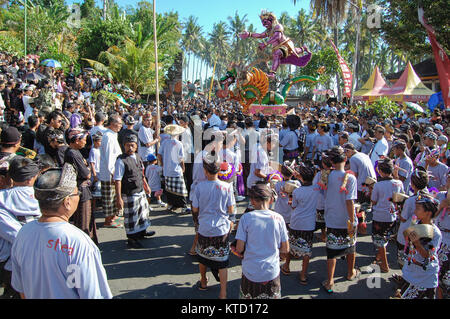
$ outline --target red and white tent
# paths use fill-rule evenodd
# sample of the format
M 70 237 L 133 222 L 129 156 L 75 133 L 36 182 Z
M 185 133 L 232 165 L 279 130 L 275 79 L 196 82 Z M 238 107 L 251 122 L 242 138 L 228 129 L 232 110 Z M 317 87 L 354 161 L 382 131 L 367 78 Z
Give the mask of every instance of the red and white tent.
M 385 96 L 394 101 L 401 102 L 411 102 L 428 101 L 430 96 L 436 93 L 426 87 L 421 81 L 414 70 L 410 62 L 409 61 L 405 70 L 397 82 L 390 88 L 383 88 L 378 92 L 380 96 Z
M 354 100 L 359 101 L 372 101 L 376 99 L 381 95 L 380 92 L 382 90 L 388 90 L 390 89 L 383 77 L 377 65 L 367 82 L 358 90 L 354 94 Z

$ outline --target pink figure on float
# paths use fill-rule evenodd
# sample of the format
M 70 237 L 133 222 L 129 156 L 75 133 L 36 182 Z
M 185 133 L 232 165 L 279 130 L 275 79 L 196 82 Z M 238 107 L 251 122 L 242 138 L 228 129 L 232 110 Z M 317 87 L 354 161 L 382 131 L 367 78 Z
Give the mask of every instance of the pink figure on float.
M 269 77 L 273 79 L 280 64 L 290 64 L 302 67 L 306 66 L 311 59 L 312 54 L 311 53 L 306 46 L 296 49 L 291 39 L 285 36 L 283 26 L 278 21 L 275 15 L 271 12 L 263 10 L 261 13 L 260 17 L 262 24 L 266 29 L 266 31 L 262 33 L 253 33 L 246 31 L 239 34 L 240 38 L 245 39 L 250 38 L 259 38 L 257 39 L 269 38 L 269 42 L 265 43 L 263 42 L 259 43 L 259 49 L 264 50 L 268 45 L 272 45 L 272 68 L 268 75 Z

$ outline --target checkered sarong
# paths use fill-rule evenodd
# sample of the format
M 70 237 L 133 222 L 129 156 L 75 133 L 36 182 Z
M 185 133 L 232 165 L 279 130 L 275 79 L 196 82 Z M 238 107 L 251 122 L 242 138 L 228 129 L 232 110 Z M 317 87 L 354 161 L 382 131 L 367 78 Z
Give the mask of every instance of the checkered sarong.
M 180 176 L 176 177 L 165 177 L 165 190 L 175 195 L 183 197 L 187 197 L 188 196 L 188 192 L 186 186 L 183 176 Z
M 107 182 L 101 181 L 101 189 L 102 205 L 103 211 L 106 217 L 116 216 L 119 215 L 119 211 L 116 205 L 116 200 L 115 187 L 113 182 Z
M 122 193 L 122 197 L 124 204 L 124 225 L 126 234 L 134 234 L 139 232 L 144 231 L 151 225 L 149 217 L 149 205 L 146 196 L 145 192 L 142 192 L 128 196 Z

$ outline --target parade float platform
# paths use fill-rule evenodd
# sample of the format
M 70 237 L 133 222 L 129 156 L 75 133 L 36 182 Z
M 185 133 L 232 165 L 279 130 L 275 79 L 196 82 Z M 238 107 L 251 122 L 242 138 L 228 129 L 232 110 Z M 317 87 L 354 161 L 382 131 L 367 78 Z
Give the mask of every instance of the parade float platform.
M 287 114 L 287 105 L 266 105 L 252 104 L 248 109 L 247 113 L 252 115 L 257 114 L 269 115 L 284 116 Z

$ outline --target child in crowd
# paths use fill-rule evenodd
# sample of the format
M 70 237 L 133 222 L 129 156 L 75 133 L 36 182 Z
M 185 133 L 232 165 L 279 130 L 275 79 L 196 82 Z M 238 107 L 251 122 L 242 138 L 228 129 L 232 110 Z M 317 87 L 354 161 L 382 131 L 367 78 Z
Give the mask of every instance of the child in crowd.
M 423 195 L 428 194 L 427 186 L 429 178 L 427 172 L 421 167 L 417 167 L 413 172 L 411 178 L 411 187 L 414 191 L 414 195 L 410 197 L 404 202 L 403 207 L 399 216 L 400 224 L 397 236 L 397 247 L 398 251 L 397 256 L 398 263 L 402 268 L 406 259 L 405 248 L 406 240 L 402 232 L 412 225 L 413 221 L 415 218 L 414 213 L 416 200 L 419 195 Z
M 438 213 L 439 201 L 428 195 L 419 195 L 416 200 L 416 207 L 414 213 L 419 224 L 412 227 L 406 231 L 407 243 L 408 259 L 402 269 L 402 276 L 398 277 L 399 289 L 396 291 L 395 298 L 408 299 L 434 299 L 436 290 L 438 286 L 439 263 L 437 251 L 441 243 L 442 237 L 441 230 L 432 222 Z
M 274 211 L 278 213 L 283 217 L 287 227 L 287 229 L 290 222 L 291 215 L 293 210 L 290 204 L 292 201 L 292 192 L 288 193 L 285 191 L 284 187 L 287 183 L 297 186 L 295 187 L 300 187 L 301 185 L 297 180 L 291 180 L 293 176 L 293 172 L 290 168 L 291 164 L 289 161 L 285 161 L 281 168 L 281 173 L 284 180 L 275 184 L 275 190 L 278 196 L 274 207 Z
M 101 157 L 100 148 L 103 134 L 99 131 L 92 136 L 93 146 L 90 151 L 88 161 L 90 166 L 92 179 L 92 194 L 93 198 L 92 203 L 92 212 L 96 212 L 97 200 L 101 198 L 101 184 L 97 176 L 100 170 L 100 159 Z
M 299 174 L 298 178 L 300 179 L 302 186 L 293 192 L 292 207 L 294 209 L 291 216 L 289 230 L 289 238 L 290 254 L 287 255 L 285 264 L 281 268 L 282 274 L 290 275 L 290 270 L 289 268 L 291 256 L 301 258 L 303 258 L 302 270 L 299 277 L 300 284 L 307 285 L 307 271 L 310 258 L 312 254 L 312 249 L 315 227 L 317 202 L 318 198 L 319 188 L 317 185 L 313 185 L 313 181 L 316 170 L 312 167 L 308 167 L 301 165 L 298 170 Z
M 397 222 L 397 216 L 395 207 L 392 201 L 393 193 L 404 193 L 403 184 L 400 180 L 395 180 L 392 176 L 394 169 L 394 165 L 391 159 L 385 159 L 378 162 L 378 166 L 377 170 L 381 177 L 377 183 L 374 186 L 371 197 L 373 208 L 373 219 L 372 240 L 375 246 L 378 250 L 376 257 L 375 263 L 380 264 L 381 272 L 385 273 L 389 272 L 389 267 L 386 252 L 386 247 L 391 237 L 395 234 Z
M 152 197 L 156 197 L 157 203 L 160 207 L 164 207 L 168 205 L 161 200 L 161 196 L 163 192 L 161 186 L 162 167 L 157 164 L 157 159 L 154 154 L 149 154 L 147 158 L 148 165 L 145 171 L 145 176 L 147 179 L 150 188 L 152 192 Z

